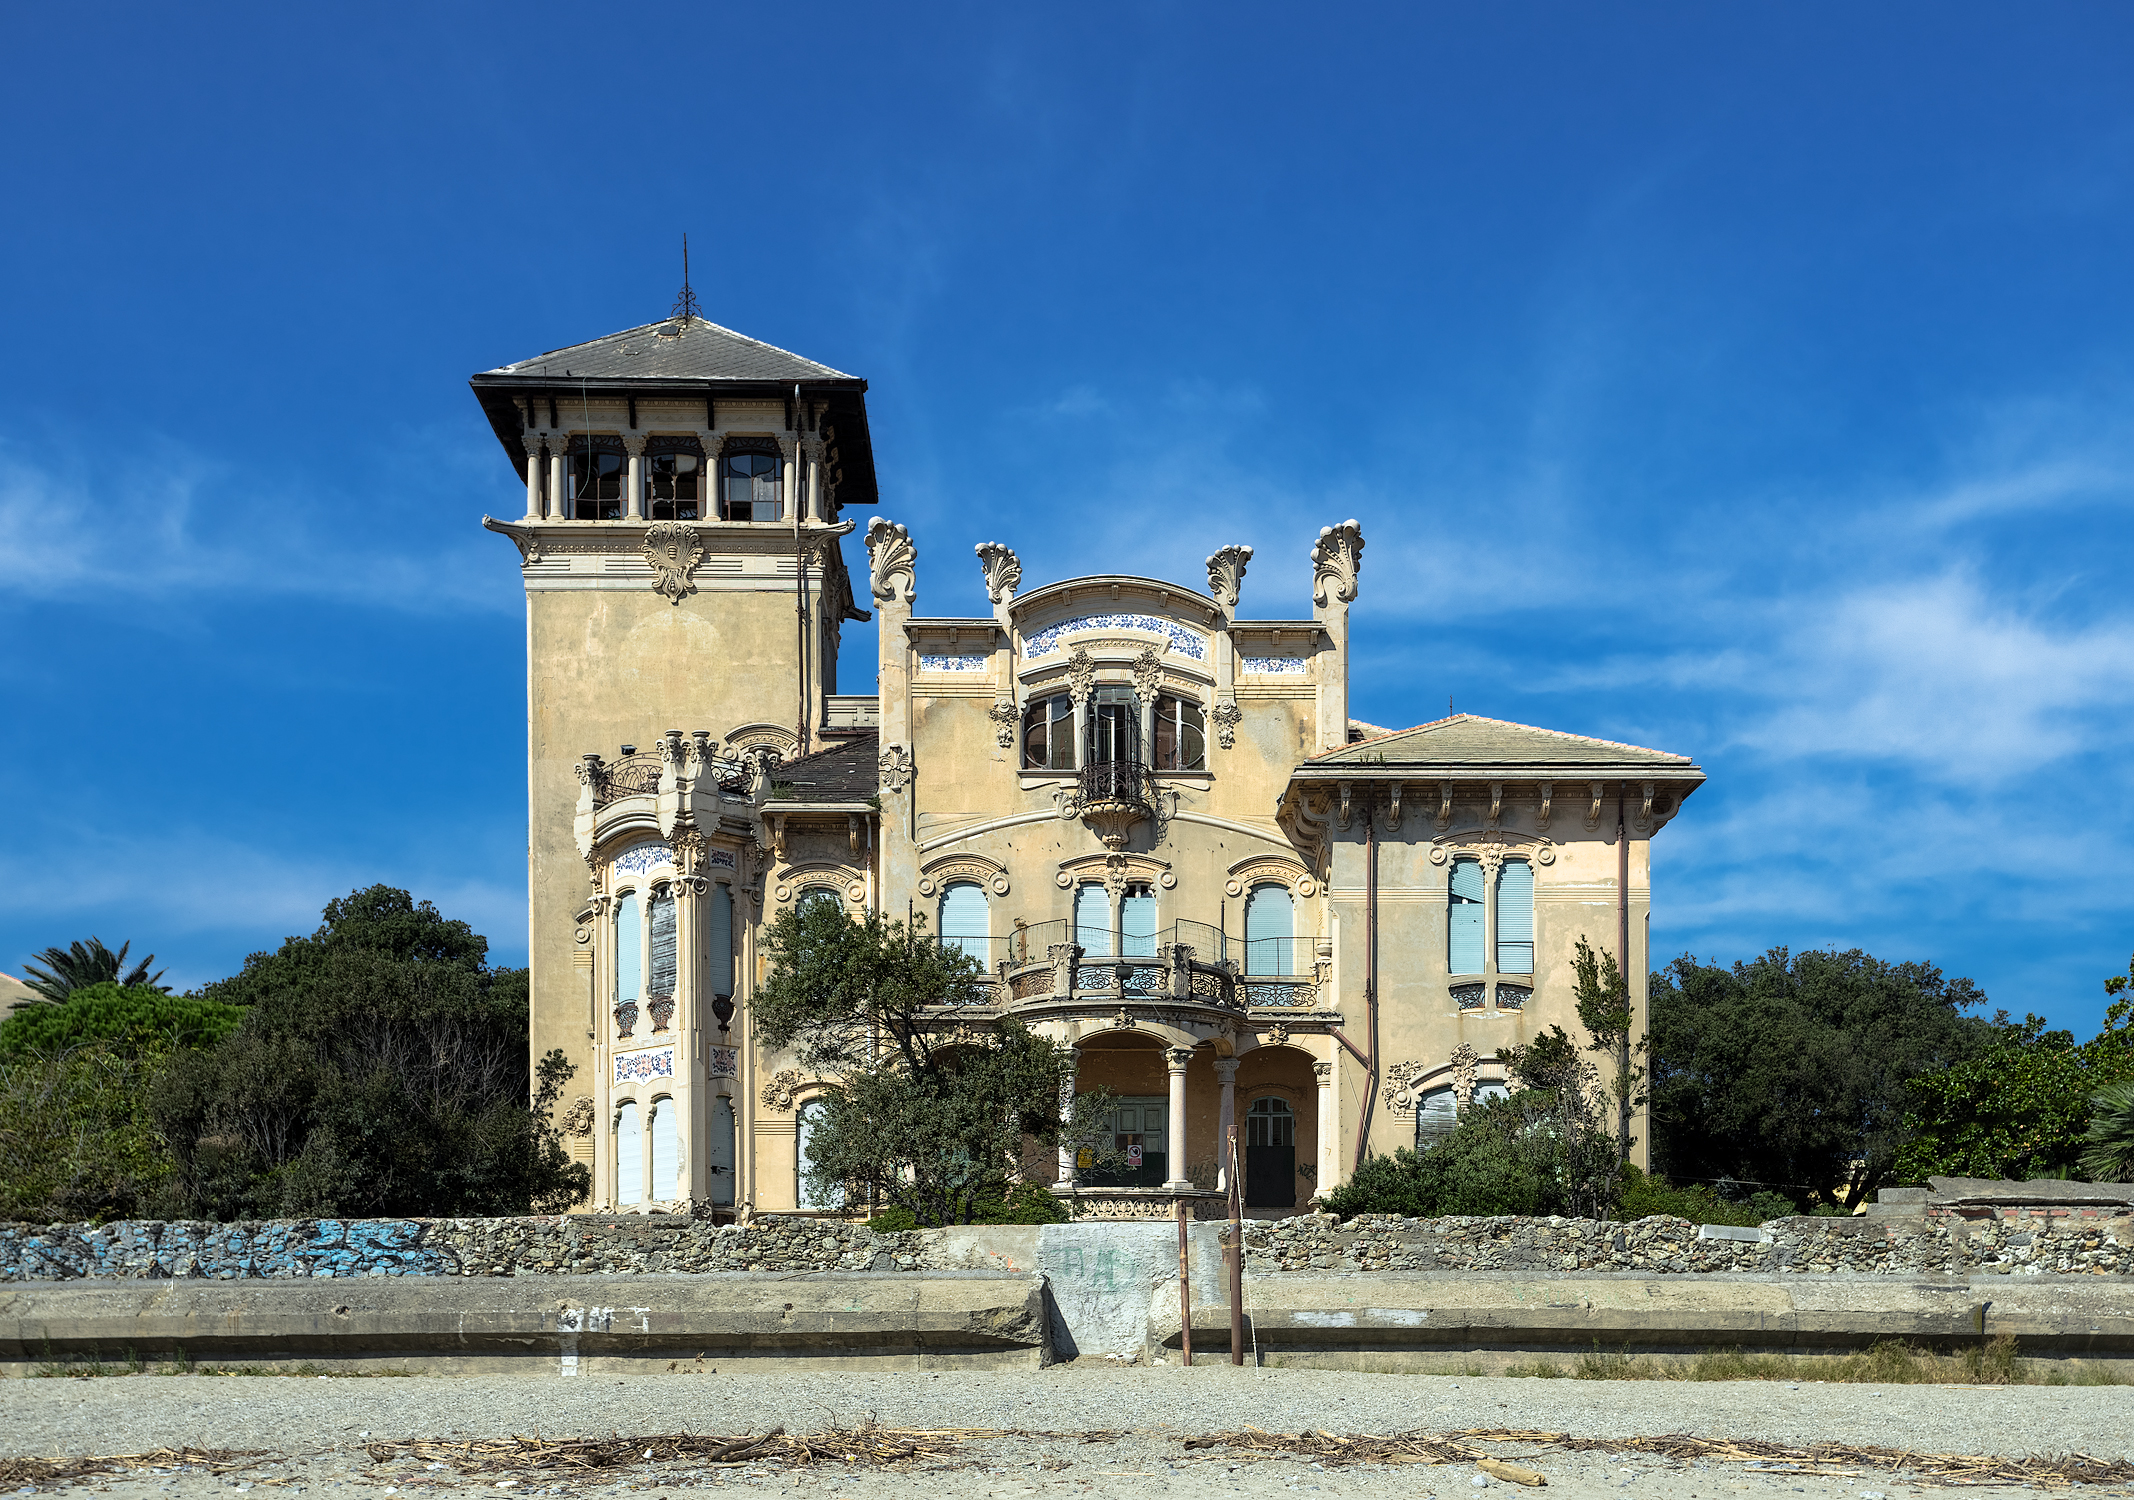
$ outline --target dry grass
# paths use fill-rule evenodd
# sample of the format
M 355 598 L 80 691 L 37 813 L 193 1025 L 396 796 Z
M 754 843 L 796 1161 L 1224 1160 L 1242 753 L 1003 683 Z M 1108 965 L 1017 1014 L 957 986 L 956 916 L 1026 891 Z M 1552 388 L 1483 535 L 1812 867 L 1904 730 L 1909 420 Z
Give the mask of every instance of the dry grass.
M 1503 1456 L 1476 1444 L 1514 1443 L 1571 1452 L 1634 1453 L 1673 1459 L 1739 1463 L 1753 1470 L 1850 1478 L 1902 1472 L 1950 1485 L 2023 1484 L 2060 1488 L 2078 1484 L 2124 1484 L 2134 1480 L 2134 1463 L 2076 1454 L 2032 1459 L 1922 1453 L 1859 1445 L 1819 1444 L 1802 1448 L 1750 1440 L 1708 1439 L 1682 1435 L 1625 1439 L 1584 1439 L 1540 1431 L 1473 1429 L 1447 1433 L 1365 1434 L 1338 1436 L 1325 1430 L 1279 1435 L 1250 1427 L 1238 1432 L 1184 1440 L 1187 1449 L 1223 1448 L 1254 1455 L 1297 1454 L 1330 1467 L 1369 1463 L 1468 1464 Z
M 2109 1367 L 2085 1362 L 2022 1359 L 2014 1339 L 2004 1334 L 1984 1344 L 1945 1354 L 1900 1341 L 1882 1341 L 1859 1353 L 1839 1356 L 1800 1356 L 1758 1353 L 1738 1349 L 1710 1351 L 1687 1357 L 1643 1356 L 1595 1350 L 1566 1366 L 1542 1357 L 1505 1368 L 1507 1376 L 1593 1380 L 1764 1381 L 1898 1384 L 2105 1386 L 2129 1384 L 2129 1379 Z
M 462 1474 L 541 1472 L 559 1475 L 586 1474 L 650 1463 L 686 1463 L 696 1467 L 734 1467 L 766 1461 L 803 1465 L 827 1461 L 851 1465 L 881 1466 L 956 1453 L 967 1431 L 956 1429 L 896 1429 L 871 1425 L 795 1437 L 777 1427 L 759 1436 L 668 1435 L 559 1440 L 518 1437 L 502 1440 L 463 1442 L 378 1442 L 364 1445 L 374 1463 L 407 1458 L 442 1464 Z

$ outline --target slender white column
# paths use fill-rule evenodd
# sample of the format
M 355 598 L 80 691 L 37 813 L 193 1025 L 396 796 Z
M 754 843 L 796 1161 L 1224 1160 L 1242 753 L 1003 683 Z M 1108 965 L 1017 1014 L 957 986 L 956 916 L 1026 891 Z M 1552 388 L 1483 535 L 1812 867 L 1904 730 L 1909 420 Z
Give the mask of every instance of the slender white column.
M 1240 1064 L 1238 1059 L 1219 1059 L 1213 1064 L 1220 1087 L 1220 1100 L 1217 1151 L 1220 1163 L 1218 1185 L 1226 1189 L 1229 1185 L 1229 1140 L 1231 1131 L 1236 1126 L 1235 1093 L 1236 1075 Z
M 1078 1179 L 1077 1147 L 1072 1141 L 1063 1141 L 1058 1150 L 1058 1178 L 1055 1190 L 1067 1190 L 1075 1187 Z M 1060 1110 L 1063 1123 L 1071 1120 L 1076 1094 L 1076 1080 L 1071 1077 L 1060 1086 Z
M 527 458 L 525 471 L 527 503 L 525 516 L 529 520 L 541 519 L 542 514 L 541 440 L 538 432 L 528 431 L 522 434 L 522 444 Z
M 806 472 L 807 518 L 814 522 L 824 521 L 821 486 L 821 475 L 826 445 L 818 437 L 804 442 L 802 449 Z
M 1340 1121 L 1337 1116 L 1334 1083 L 1335 1064 L 1322 1060 L 1313 1065 L 1318 1080 L 1316 1129 L 1318 1145 L 1319 1164 L 1317 1189 L 1319 1193 L 1329 1192 L 1338 1185 L 1339 1167 Z
M 1170 1175 L 1164 1186 L 1173 1189 L 1182 1189 L 1192 1186 L 1187 1174 L 1186 1117 L 1186 1072 L 1193 1054 L 1191 1048 L 1177 1047 L 1166 1050 L 1166 1056 L 1169 1072 L 1169 1096 L 1167 1144 Z
M 550 451 L 550 473 L 548 499 L 548 513 L 553 520 L 569 518 L 571 509 L 569 499 L 566 450 L 566 440 L 561 432 L 550 432 L 548 436 Z
M 644 457 L 645 437 L 637 433 L 628 433 L 623 437 L 628 455 L 626 516 L 630 519 L 641 519 L 647 514 Z

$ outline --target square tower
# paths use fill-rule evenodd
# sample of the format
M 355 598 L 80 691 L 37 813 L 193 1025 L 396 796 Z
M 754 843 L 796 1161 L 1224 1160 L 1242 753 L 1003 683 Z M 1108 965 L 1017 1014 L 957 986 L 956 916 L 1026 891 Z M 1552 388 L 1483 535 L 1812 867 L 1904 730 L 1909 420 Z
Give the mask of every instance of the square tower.
M 529 934 L 534 1058 L 558 1047 L 581 1069 L 571 1093 L 589 1086 L 598 1067 L 592 949 L 572 937 L 583 928 L 592 855 L 573 834 L 582 792 L 659 781 L 667 730 L 688 731 L 726 762 L 768 750 L 785 759 L 819 749 L 831 720 L 840 629 L 871 616 L 856 608 L 839 543 L 853 528 L 843 509 L 877 502 L 863 380 L 680 311 L 670 318 L 482 372 L 469 383 L 526 489 L 523 516 L 482 523 L 518 546 L 526 592 L 528 660 Z

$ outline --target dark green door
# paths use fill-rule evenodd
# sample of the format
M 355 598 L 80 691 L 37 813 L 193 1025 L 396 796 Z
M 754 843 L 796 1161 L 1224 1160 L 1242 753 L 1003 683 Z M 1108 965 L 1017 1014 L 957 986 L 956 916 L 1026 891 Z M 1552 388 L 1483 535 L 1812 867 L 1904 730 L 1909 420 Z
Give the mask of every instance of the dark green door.
M 1247 1207 L 1294 1207 L 1296 1178 L 1295 1119 L 1288 1104 L 1277 1097 L 1257 1099 L 1249 1107 L 1246 1124 L 1245 1201 Z

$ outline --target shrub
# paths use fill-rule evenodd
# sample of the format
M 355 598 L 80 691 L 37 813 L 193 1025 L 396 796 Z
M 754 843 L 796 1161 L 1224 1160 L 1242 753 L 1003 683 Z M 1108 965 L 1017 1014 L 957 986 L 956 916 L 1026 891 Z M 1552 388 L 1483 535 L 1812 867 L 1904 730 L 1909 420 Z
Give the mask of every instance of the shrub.
M 0 1024 L 0 1058 L 59 1054 L 91 1042 L 108 1044 L 115 1051 L 128 1054 L 165 1053 L 182 1049 L 211 1047 L 236 1025 L 243 1013 L 240 1008 L 195 996 L 177 996 L 147 985 L 126 986 L 108 980 L 73 990 L 64 1001 L 24 1007 Z
M 872 1231 L 879 1234 L 907 1232 L 921 1227 L 910 1209 L 900 1206 L 892 1206 L 875 1215 L 867 1221 L 867 1227 Z

